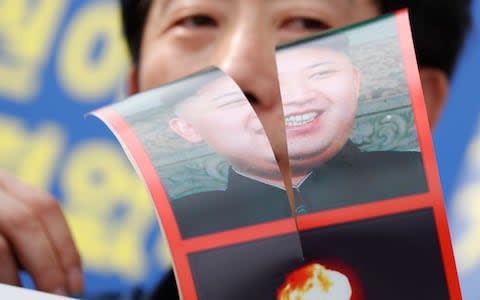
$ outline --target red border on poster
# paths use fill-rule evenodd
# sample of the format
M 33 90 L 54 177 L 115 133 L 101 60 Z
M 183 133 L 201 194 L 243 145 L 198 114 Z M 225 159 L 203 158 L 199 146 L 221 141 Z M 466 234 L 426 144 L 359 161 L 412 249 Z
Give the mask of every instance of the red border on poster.
M 436 161 L 434 149 L 425 104 L 425 102 L 418 70 L 416 57 L 412 39 L 408 11 L 405 9 L 395 13 L 399 36 L 401 51 L 407 79 L 409 91 L 411 95 L 412 102 L 417 128 L 422 128 L 423 130 L 418 131 L 418 138 L 420 147 L 424 162 L 425 170 L 430 191 L 430 197 L 432 197 L 434 214 L 442 256 L 446 272 L 445 272 L 451 300 L 452 299 L 462 299 L 450 234 L 449 231 L 447 218 Z
M 162 230 L 170 248 L 176 251 L 171 251 L 172 259 L 176 270 L 183 270 L 179 272 L 175 272 L 178 277 L 177 283 L 182 295 L 187 299 L 197 299 L 196 291 L 186 253 L 184 249 L 180 232 L 166 193 L 161 183 L 160 179 L 148 154 L 132 129 L 128 124 L 119 114 L 109 107 L 105 107 L 95 112 L 95 115 L 104 120 L 109 120 L 106 123 L 110 125 L 114 131 L 126 145 L 126 151 L 128 151 L 133 162 L 140 173 L 152 197 Z

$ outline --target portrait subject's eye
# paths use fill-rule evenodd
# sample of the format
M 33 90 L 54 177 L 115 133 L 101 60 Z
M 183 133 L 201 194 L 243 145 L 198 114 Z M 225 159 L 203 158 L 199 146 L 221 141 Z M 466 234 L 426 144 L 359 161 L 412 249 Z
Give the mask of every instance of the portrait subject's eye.
M 309 74 L 309 78 L 312 79 L 316 79 L 325 78 L 335 73 L 335 71 L 330 69 L 328 70 L 315 71 Z
M 217 25 L 217 21 L 213 18 L 207 15 L 204 15 L 200 14 L 198 15 L 194 15 L 186 17 L 183 18 L 176 22 L 175 26 L 180 26 L 191 29 L 199 28 L 204 27 L 213 27 Z
M 244 105 L 248 103 L 247 100 L 242 97 L 233 97 L 235 98 L 226 99 L 217 105 L 217 108 L 220 109 L 227 109 L 236 108 Z

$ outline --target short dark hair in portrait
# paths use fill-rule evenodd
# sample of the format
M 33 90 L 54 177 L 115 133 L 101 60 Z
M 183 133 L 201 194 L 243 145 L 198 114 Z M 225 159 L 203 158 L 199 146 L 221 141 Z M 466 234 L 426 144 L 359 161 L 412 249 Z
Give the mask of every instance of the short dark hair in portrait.
M 346 33 L 339 31 L 335 31 L 334 34 L 324 35 L 320 39 L 315 35 L 311 36 L 281 45 L 277 47 L 277 51 L 293 49 L 296 45 L 299 49 L 304 48 L 326 48 L 336 52 L 342 53 L 349 56 L 350 52 L 350 41 L 349 37 Z
M 354 293 L 361 294 L 363 300 L 423 300 L 427 299 L 448 300 L 449 296 L 432 209 L 426 209 L 417 211 L 315 229 L 301 233 L 305 258 L 307 263 L 311 261 L 330 262 L 330 266 L 340 262 L 355 274 L 355 278 L 348 278 L 357 284 L 351 284 Z M 285 272 L 292 271 L 303 264 L 294 256 L 296 235 L 291 234 L 189 255 L 189 261 L 200 300 L 246 299 L 274 299 L 278 287 L 283 283 Z M 286 259 L 289 250 L 292 254 L 292 260 Z M 275 264 L 279 259 L 282 263 Z

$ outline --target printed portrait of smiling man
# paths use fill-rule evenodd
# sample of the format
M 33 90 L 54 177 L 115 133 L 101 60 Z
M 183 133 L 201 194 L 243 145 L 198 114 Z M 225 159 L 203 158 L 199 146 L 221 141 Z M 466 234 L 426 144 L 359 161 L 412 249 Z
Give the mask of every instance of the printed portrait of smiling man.
M 310 172 L 312 167 L 328 160 L 340 151 L 350 134 L 357 109 L 360 85 L 360 71 L 355 67 L 347 56 L 340 51 L 346 51 L 348 40 L 343 36 L 331 38 L 324 46 L 287 49 L 278 53 L 277 58 L 277 67 L 279 71 L 280 86 L 285 118 L 289 155 L 293 170 L 294 178 L 294 184 L 298 183 L 304 176 Z
M 390 151 L 362 152 L 349 140 L 357 111 L 362 72 L 354 66 L 349 56 L 349 41 L 346 35 L 340 34 L 316 41 L 305 41 L 301 44 L 280 48 L 277 55 L 277 67 L 284 113 L 287 142 L 297 213 L 300 214 L 382 200 L 423 192 L 427 190 L 421 155 L 417 152 L 400 152 Z M 181 231 L 185 238 L 291 217 L 291 213 L 281 174 L 264 130 L 249 102 L 235 83 L 226 76 L 213 81 L 199 90 L 196 96 L 176 104 L 176 116 L 168 122 L 172 130 L 190 143 L 206 143 L 217 153 L 231 164 L 226 190 L 199 193 L 171 201 Z
M 362 73 L 353 63 L 350 57 L 350 41 L 347 34 L 342 33 L 319 39 L 313 38 L 280 48 L 277 54 L 277 63 L 285 120 L 288 149 L 297 213 L 302 214 L 421 193 L 428 191 L 421 156 L 419 152 L 384 151 L 362 152 L 350 140 L 359 104 Z

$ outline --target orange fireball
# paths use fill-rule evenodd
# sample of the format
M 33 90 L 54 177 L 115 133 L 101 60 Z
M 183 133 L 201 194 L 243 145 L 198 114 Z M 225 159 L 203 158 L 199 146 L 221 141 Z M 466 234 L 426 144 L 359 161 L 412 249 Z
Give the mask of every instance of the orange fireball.
M 348 279 L 345 275 L 337 271 L 329 270 L 320 264 L 316 263 L 311 263 L 300 268 L 290 273 L 283 284 L 278 290 L 277 295 L 277 300 L 350 300 L 352 295 L 352 289 Z

